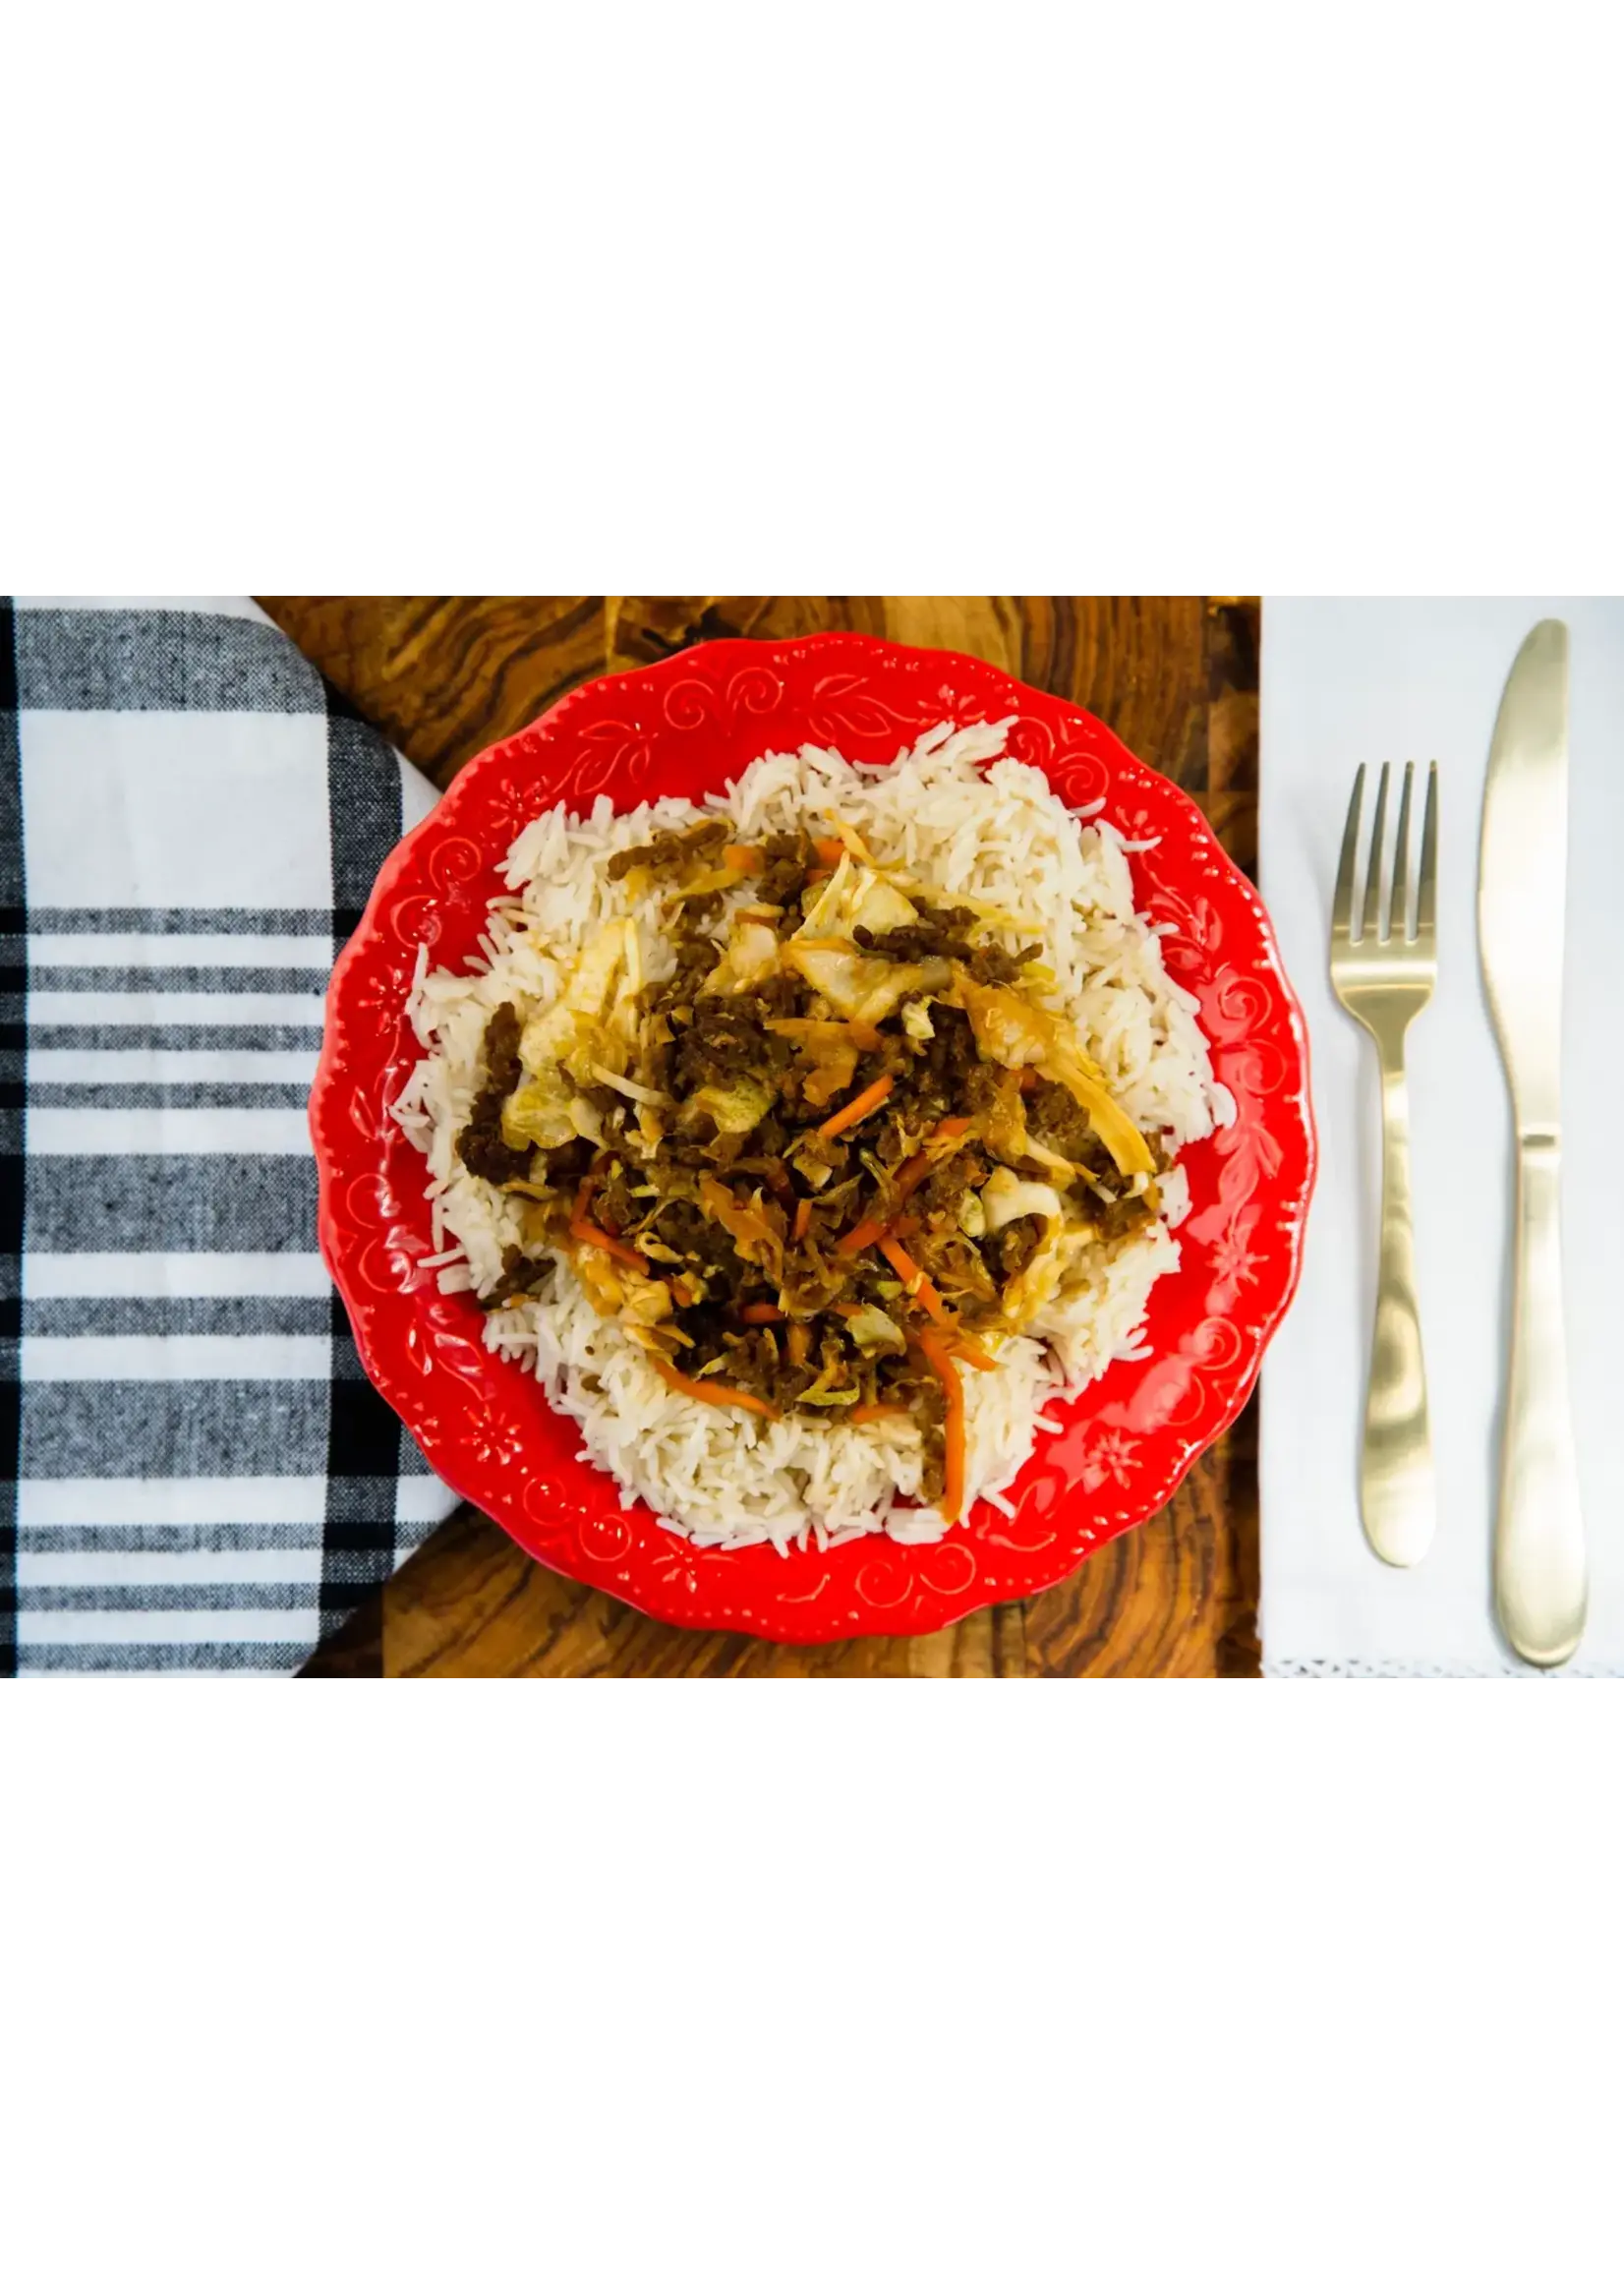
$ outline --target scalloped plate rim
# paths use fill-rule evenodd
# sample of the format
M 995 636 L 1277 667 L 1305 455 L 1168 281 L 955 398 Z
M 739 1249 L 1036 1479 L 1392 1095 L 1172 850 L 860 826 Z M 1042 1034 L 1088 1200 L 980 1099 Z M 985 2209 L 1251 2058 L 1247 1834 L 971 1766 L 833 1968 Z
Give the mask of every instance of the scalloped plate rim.
M 1100 719 L 1071 701 L 1014 677 L 1000 667 L 951 649 L 923 649 L 862 633 L 826 631 L 771 642 L 740 638 L 707 641 L 622 672 L 598 674 L 567 690 L 532 721 L 484 748 L 463 765 L 432 810 L 399 840 L 382 863 L 360 919 L 335 961 L 325 996 L 327 1014 L 308 1112 L 318 1175 L 318 1242 L 322 1260 L 343 1300 L 363 1368 L 410 1433 L 418 1433 L 380 1371 L 372 1321 L 345 1285 L 334 1230 L 336 1165 L 326 1149 L 323 1122 L 341 1090 L 339 1005 L 353 969 L 362 962 L 395 887 L 426 843 L 448 834 L 487 777 L 511 760 L 517 744 L 553 732 L 598 690 L 660 678 L 733 656 L 771 671 L 785 659 L 834 650 L 890 664 L 939 663 L 950 672 L 964 669 L 1068 715 L 1106 738 L 1119 777 L 1176 798 L 1232 891 L 1239 894 L 1256 921 L 1261 957 L 1285 1011 L 1302 1077 L 1287 1101 L 1297 1109 L 1304 1157 L 1303 1176 L 1290 1212 L 1281 1219 L 1290 1256 L 1280 1292 L 1210 1427 L 1204 1421 L 1191 1435 L 1163 1432 L 1177 1453 L 1172 1481 L 1154 1506 L 1132 1513 L 1032 1589 L 1007 1587 L 975 1593 L 957 1609 L 924 1601 L 926 1590 L 915 1587 L 891 1610 L 925 1613 L 890 1618 L 885 1606 L 847 1615 L 843 1623 L 803 1622 L 792 1632 L 779 1632 L 770 1614 L 737 1607 L 725 1618 L 704 1608 L 687 1613 L 679 1601 L 651 1603 L 629 1575 L 562 1569 L 515 1525 L 515 1512 L 490 1505 L 483 1491 L 457 1482 L 457 1459 L 435 1468 L 442 1481 L 497 1523 L 526 1554 L 571 1582 L 593 1587 L 659 1622 L 690 1630 L 738 1632 L 798 1647 L 867 1636 L 903 1637 L 943 1630 L 979 1608 L 1060 1584 L 1101 1547 L 1163 1510 L 1205 1451 L 1232 1426 L 1252 1394 L 1269 1341 L 1292 1304 L 1301 1280 L 1306 1220 L 1318 1174 L 1318 1138 L 1312 1099 L 1309 1035 L 1302 1006 L 1285 970 L 1276 936 L 1258 890 L 1228 854 L 1196 801 L 1173 779 L 1144 764 Z M 782 1558 L 765 1546 L 736 1550 L 690 1548 L 705 1558 L 769 1557 L 782 1572 L 821 1569 L 852 1550 L 839 1547 L 818 1558 Z M 639 1502 L 636 1510 L 652 1523 L 654 1514 Z

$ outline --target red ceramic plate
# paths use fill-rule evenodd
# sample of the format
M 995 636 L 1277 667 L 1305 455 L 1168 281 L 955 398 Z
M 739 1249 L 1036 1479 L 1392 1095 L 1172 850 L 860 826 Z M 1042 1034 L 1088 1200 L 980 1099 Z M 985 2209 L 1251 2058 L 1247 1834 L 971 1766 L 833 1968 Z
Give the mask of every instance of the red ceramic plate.
M 769 645 L 725 640 L 574 691 L 533 726 L 480 755 L 385 863 L 361 925 L 335 967 L 311 1113 L 319 1179 L 319 1239 L 369 1373 L 451 1487 L 489 1512 L 535 1557 L 667 1621 L 809 1642 L 855 1634 L 928 1632 L 988 1602 L 1025 1596 L 1066 1576 L 1094 1548 L 1163 1506 L 1197 1456 L 1238 1415 L 1295 1287 L 1315 1157 L 1304 1027 L 1261 904 L 1186 793 L 1136 761 L 1100 722 L 975 660 L 839 634 Z M 622 1509 L 612 1481 L 580 1461 L 578 1431 L 551 1412 L 533 1378 L 483 1349 L 481 1313 L 470 1296 L 443 1296 L 420 1266 L 431 1246 L 423 1162 L 387 1112 L 420 1052 L 403 1013 L 419 949 L 456 967 L 476 945 L 503 852 L 522 826 L 550 803 L 701 796 L 762 755 L 813 741 L 859 760 L 888 761 L 944 718 L 961 724 L 1015 716 L 1008 750 L 1041 769 L 1072 806 L 1103 798 L 1106 818 L 1156 847 L 1131 857 L 1139 907 L 1164 926 L 1167 968 L 1197 997 L 1216 1074 L 1238 1102 L 1235 1125 L 1184 1152 L 1193 1206 L 1180 1233 L 1182 1270 L 1155 1283 L 1148 1313 L 1149 1360 L 1117 1366 L 1068 1410 L 1065 1434 L 1044 1437 L 1013 1488 L 1014 1519 L 983 1501 L 939 1545 L 904 1547 L 881 1536 L 822 1553 L 701 1549 L 661 1529 L 645 1508 Z

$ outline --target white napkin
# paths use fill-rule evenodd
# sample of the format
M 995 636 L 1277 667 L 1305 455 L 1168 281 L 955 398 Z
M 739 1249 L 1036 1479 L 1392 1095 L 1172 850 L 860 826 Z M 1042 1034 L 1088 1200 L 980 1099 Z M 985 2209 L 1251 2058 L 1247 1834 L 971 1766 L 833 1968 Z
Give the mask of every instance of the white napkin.
M 1299 1296 L 1265 1362 L 1261 1420 L 1262 1646 L 1267 1673 L 1495 1673 L 1524 1670 L 1499 1638 L 1492 1614 L 1490 1559 L 1509 1294 L 1512 1175 L 1509 1103 L 1481 984 L 1476 934 L 1478 839 L 1488 745 L 1504 681 L 1525 633 L 1543 615 L 1563 617 L 1571 631 L 1570 849 L 1564 1029 L 1564 1239 L 1571 1393 L 1591 1563 L 1590 1622 L 1571 1671 L 1624 1673 L 1624 1529 L 1616 1434 L 1624 1415 L 1620 1299 L 1624 1284 L 1624 1201 L 1616 1159 L 1624 1106 L 1618 1001 L 1624 973 L 1624 601 L 1512 599 L 1485 601 L 1276 601 L 1263 612 L 1260 880 L 1309 1029 L 1322 1162 Z M 1436 759 L 1440 785 L 1439 987 L 1409 1034 L 1419 1284 L 1439 1487 L 1438 1535 L 1425 1563 L 1407 1573 L 1382 1565 L 1363 1541 L 1357 1481 L 1375 1269 L 1380 1143 L 1373 1045 L 1334 1002 L 1327 974 L 1329 904 L 1355 767 Z

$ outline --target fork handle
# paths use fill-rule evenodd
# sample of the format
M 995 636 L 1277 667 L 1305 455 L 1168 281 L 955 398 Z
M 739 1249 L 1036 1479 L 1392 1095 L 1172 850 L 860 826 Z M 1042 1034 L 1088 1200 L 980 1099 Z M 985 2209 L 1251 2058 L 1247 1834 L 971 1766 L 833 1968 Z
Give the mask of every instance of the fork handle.
M 1419 1563 L 1430 1545 L 1435 1525 L 1435 1489 L 1425 1376 L 1416 1286 L 1410 1165 L 1410 1120 L 1401 1036 L 1379 1046 L 1383 1127 L 1383 1175 L 1378 1280 L 1361 1468 L 1362 1519 L 1370 1546 L 1387 1562 L 1404 1567 Z
M 1503 1633 L 1521 1657 L 1536 1664 L 1556 1665 L 1571 1656 L 1584 1629 L 1587 1607 L 1586 1550 L 1568 1395 L 1560 1251 L 1559 1193 L 1560 1147 L 1554 1132 L 1529 1132 L 1519 1142 L 1517 1234 L 1511 1344 L 1494 1557 L 1496 1607 Z

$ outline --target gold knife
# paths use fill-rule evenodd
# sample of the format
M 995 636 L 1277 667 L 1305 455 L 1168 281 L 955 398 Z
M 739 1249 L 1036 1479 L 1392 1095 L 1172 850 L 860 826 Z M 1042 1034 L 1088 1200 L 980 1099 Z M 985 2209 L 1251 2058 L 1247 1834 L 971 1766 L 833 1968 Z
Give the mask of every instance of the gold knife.
M 1517 1145 L 1515 1280 L 1494 1556 L 1495 1608 L 1512 1649 L 1535 1665 L 1555 1665 L 1571 1657 L 1583 1633 L 1587 1608 L 1586 1551 L 1569 1404 L 1560 1254 L 1560 1048 L 1565 912 L 1568 745 L 1568 636 L 1566 624 L 1549 618 L 1535 626 L 1519 652 L 1504 689 L 1491 746 L 1481 824 L 1479 904 L 1479 953 L 1509 1086 Z

